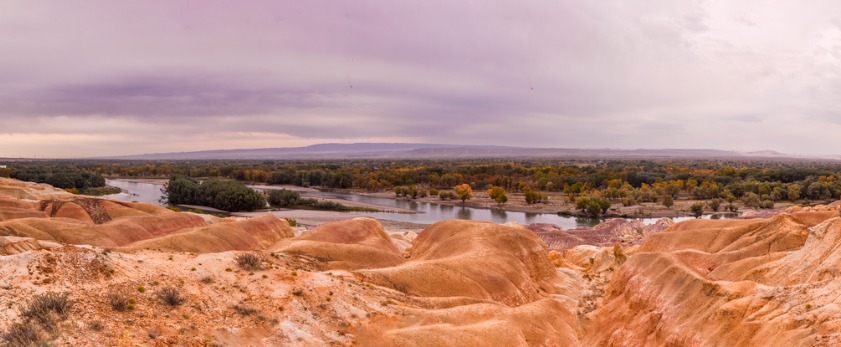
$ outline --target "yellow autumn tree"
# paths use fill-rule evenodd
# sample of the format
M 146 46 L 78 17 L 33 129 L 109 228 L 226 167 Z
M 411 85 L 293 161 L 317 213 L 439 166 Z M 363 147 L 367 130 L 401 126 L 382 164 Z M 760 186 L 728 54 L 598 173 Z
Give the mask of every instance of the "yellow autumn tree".
M 471 186 L 469 184 L 465 183 L 465 184 L 458 185 L 454 187 L 454 190 L 458 199 L 462 200 L 462 203 L 464 203 L 469 199 L 473 197 L 472 190 Z
M 507 202 L 508 199 L 506 193 L 502 187 L 498 186 L 492 186 L 491 188 L 487 190 L 487 193 L 490 198 L 495 200 L 499 205 L 501 205 L 506 202 Z

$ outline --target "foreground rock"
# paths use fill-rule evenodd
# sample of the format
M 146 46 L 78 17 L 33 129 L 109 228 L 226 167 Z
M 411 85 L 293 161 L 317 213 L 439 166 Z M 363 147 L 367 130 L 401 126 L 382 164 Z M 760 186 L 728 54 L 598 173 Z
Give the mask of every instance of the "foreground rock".
M 780 214 L 768 219 L 740 220 L 696 220 L 679 223 L 664 232 L 650 236 L 614 275 L 605 291 L 603 306 L 588 314 L 582 323 L 587 333 L 586 345 L 709 345 L 732 346 L 833 346 L 841 344 L 841 322 L 836 318 L 841 312 L 841 299 L 835 294 L 841 285 L 835 274 L 839 265 L 834 249 L 841 245 L 841 220 L 835 211 Z
M 137 345 L 384 346 L 841 346 L 841 281 L 837 277 L 840 265 L 841 223 L 836 206 L 789 210 L 761 220 L 693 220 L 672 225 L 666 219 L 648 227 L 617 219 L 595 229 L 566 231 L 546 226 L 499 225 L 472 221 L 443 221 L 430 226 L 417 235 L 404 233 L 390 237 L 377 220 L 360 218 L 321 225 L 296 237 L 286 222 L 270 215 L 247 219 L 221 219 L 174 212 L 159 207 L 74 196 L 42 186 L 0 179 L 0 334 L 6 337 L 23 327 L 31 327 L 41 341 L 58 346 L 93 345 L 133 346 Z M 50 314 L 40 321 L 23 315 L 27 301 L 46 292 L 68 293 L 73 306 L 64 315 Z

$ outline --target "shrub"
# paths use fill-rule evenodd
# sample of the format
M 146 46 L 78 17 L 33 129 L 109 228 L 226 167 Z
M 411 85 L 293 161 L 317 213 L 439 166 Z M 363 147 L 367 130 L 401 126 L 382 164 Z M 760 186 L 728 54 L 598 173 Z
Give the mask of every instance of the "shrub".
M 104 325 L 99 321 L 95 321 L 88 323 L 88 328 L 94 331 L 101 331 L 104 329 Z
M 252 253 L 243 253 L 236 257 L 237 264 L 242 268 L 246 270 L 253 271 L 262 269 L 262 258 Z
M 271 205 L 279 207 L 284 207 L 293 206 L 299 203 L 300 198 L 300 194 L 294 191 L 285 189 L 279 190 L 270 190 L 268 196 L 268 201 Z
M 704 204 L 703 202 L 695 202 L 697 203 L 692 204 L 690 208 L 691 211 L 696 218 L 700 217 L 703 214 Z
M 457 198 L 457 196 L 454 192 L 450 191 L 440 191 L 438 195 L 441 200 L 452 200 Z
M 664 194 L 662 201 L 662 205 L 668 208 L 671 208 L 674 204 L 674 202 L 672 196 L 668 194 L 666 194 L 665 196 Z
M 123 311 L 127 310 L 130 304 L 130 297 L 128 292 L 124 290 L 117 290 L 108 293 L 108 300 L 113 310 L 118 311 Z
M 709 206 L 712 210 L 717 212 L 720 209 L 722 201 L 721 200 L 716 198 L 717 199 L 712 199 L 708 204 Z
M 291 227 L 296 227 L 297 225 L 297 223 L 296 219 L 287 217 L 284 217 L 284 218 L 288 223 Z
M 234 311 L 239 314 L 245 316 L 249 316 L 256 313 L 257 311 L 256 309 L 246 306 L 237 305 L 233 306 Z
M 178 289 L 174 287 L 168 286 L 163 288 L 156 293 L 159 298 L 166 304 L 172 307 L 178 306 L 187 301 L 187 297 L 182 295 Z
M 575 202 L 576 208 L 580 210 L 590 216 L 595 218 L 599 216 L 599 214 L 606 213 L 611 206 L 611 202 L 603 197 L 597 196 L 590 197 L 584 196 L 578 197 Z
M 60 294 L 52 292 L 36 295 L 21 312 L 21 316 L 29 320 L 34 320 L 40 323 L 47 329 L 53 329 L 56 327 L 53 313 L 60 319 L 65 318 L 73 304 L 69 299 L 69 293 L 64 293 Z
M 41 346 L 43 343 L 36 327 L 30 322 L 26 322 L 24 323 L 15 323 L 5 332 L 0 337 L 0 341 L 4 342 L 9 346 Z

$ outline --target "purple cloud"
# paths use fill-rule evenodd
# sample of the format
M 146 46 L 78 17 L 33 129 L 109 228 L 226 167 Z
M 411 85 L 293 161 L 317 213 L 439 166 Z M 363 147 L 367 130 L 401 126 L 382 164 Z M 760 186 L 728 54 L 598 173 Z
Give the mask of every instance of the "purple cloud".
M 807 6 L 761 3 L 642 1 L 441 2 L 309 1 L 202 1 L 154 2 L 142 1 L 32 2 L 6 1 L 0 22 L 0 145 L 11 155 L 82 156 L 224 148 L 303 145 L 318 142 L 374 141 L 378 140 L 561 147 L 773 149 L 793 153 L 833 154 L 831 139 L 838 131 L 841 42 L 837 2 L 823 1 Z M 795 141 L 778 141 L 793 134 L 803 137 Z

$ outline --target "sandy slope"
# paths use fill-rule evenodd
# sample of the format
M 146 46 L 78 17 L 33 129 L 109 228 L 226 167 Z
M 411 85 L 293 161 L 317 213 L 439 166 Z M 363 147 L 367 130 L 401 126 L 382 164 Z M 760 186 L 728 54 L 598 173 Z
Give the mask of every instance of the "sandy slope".
M 53 334 L 40 331 L 43 338 L 58 346 L 169 346 L 249 345 L 254 346 L 728 346 L 832 346 L 841 344 L 841 280 L 836 279 L 840 264 L 841 226 L 837 206 L 790 210 L 772 217 L 746 220 L 695 220 L 672 225 L 666 219 L 650 227 L 614 220 L 590 230 L 565 231 L 549 226 L 500 225 L 471 221 L 443 221 L 427 227 L 420 233 L 396 232 L 370 218 L 329 222 L 307 230 L 294 230 L 272 214 L 251 218 L 219 218 L 172 212 L 156 206 L 77 197 L 47 187 L 0 179 L 0 328 L 0 333 L 25 320 L 20 314 L 23 305 L 40 292 L 69 292 L 75 304 Z M 175 307 L 166 306 L 155 294 L 170 285 L 186 296 L 186 303 Z M 109 295 L 122 292 L 134 302 L 132 310 L 115 311 L 109 302 Z M 245 269 L 236 259 L 247 252 L 261 258 L 258 269 Z

